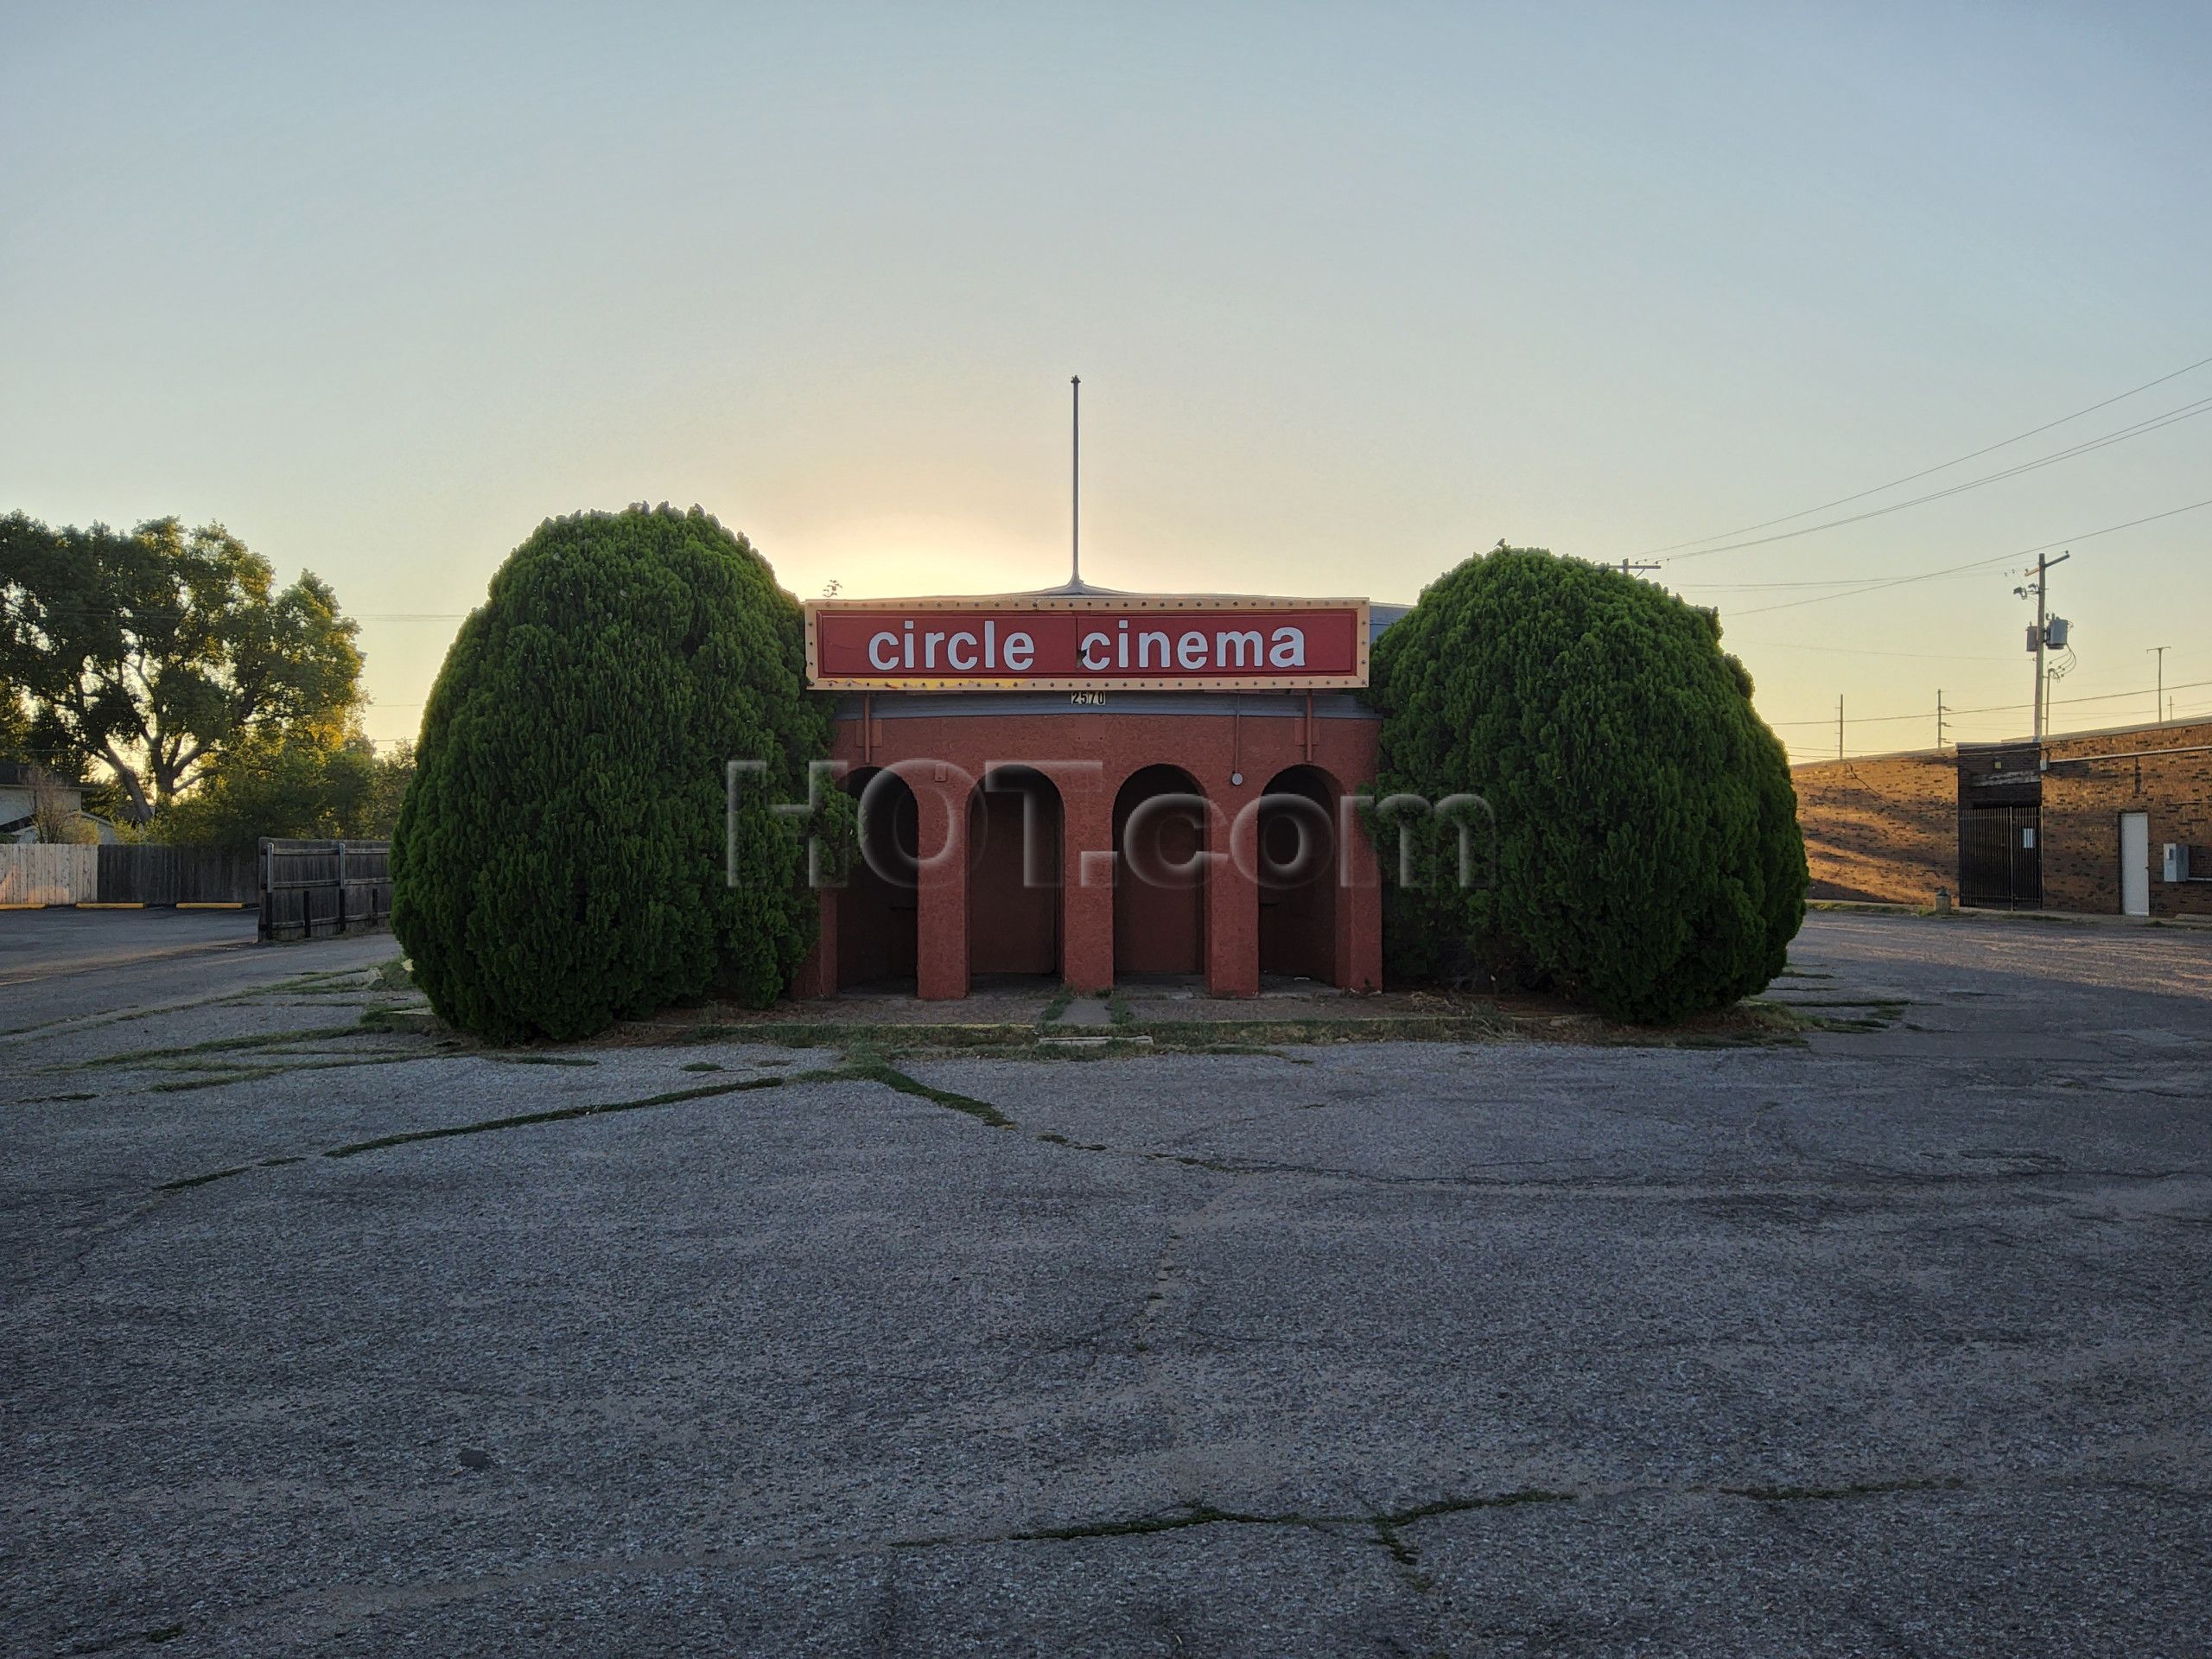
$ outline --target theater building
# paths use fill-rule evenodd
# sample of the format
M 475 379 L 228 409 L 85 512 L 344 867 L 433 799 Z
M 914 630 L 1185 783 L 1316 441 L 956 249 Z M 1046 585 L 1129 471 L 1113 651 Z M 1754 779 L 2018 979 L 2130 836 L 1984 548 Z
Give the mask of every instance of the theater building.
M 2138 725 L 2005 743 L 1979 744 L 1799 765 L 1792 770 L 1815 897 L 1929 905 L 1940 892 L 1964 907 L 2038 910 L 2157 918 L 2212 917 L 2212 721 Z
M 1378 721 L 1361 700 L 1373 632 L 1400 612 L 1359 601 L 1121 594 L 1075 582 L 1044 592 L 976 598 L 811 601 L 805 608 L 810 684 L 837 695 L 833 756 L 856 806 L 865 858 L 839 886 L 821 888 L 821 939 L 801 978 L 802 995 L 908 985 L 924 999 L 950 999 L 1020 977 L 1096 992 L 1132 979 L 1180 978 L 1216 995 L 1244 996 L 1299 981 L 1365 992 L 1381 986 L 1380 898 L 1374 861 L 1352 798 L 1376 777 Z

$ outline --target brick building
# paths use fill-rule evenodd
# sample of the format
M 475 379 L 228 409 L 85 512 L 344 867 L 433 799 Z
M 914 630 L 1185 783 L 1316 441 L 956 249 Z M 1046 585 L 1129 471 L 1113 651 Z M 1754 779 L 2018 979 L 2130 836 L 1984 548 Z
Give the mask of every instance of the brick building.
M 1980 745 L 1802 765 L 1792 769 L 1815 897 L 1926 904 L 1942 888 L 1965 905 L 2154 916 L 2212 915 L 2212 721 L 2133 727 L 2046 738 L 2039 755 L 2032 742 Z
M 1073 584 L 1041 593 L 982 598 L 814 601 L 808 606 L 809 683 L 840 694 L 832 750 L 871 855 L 823 897 L 821 942 L 800 977 L 802 995 L 909 982 L 924 999 L 961 998 L 976 983 L 1021 975 L 1096 991 L 1132 976 L 1186 976 L 1216 995 L 1255 995 L 1268 976 L 1370 991 L 1381 984 L 1381 906 L 1374 860 L 1348 797 L 1376 775 L 1378 721 L 1360 700 L 1372 637 L 1400 612 L 1361 601 L 1121 594 Z

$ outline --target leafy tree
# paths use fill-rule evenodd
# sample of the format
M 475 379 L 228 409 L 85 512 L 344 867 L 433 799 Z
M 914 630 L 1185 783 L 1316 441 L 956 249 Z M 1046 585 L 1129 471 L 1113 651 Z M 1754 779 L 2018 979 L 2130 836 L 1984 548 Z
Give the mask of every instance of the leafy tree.
M 1764 987 L 1781 968 L 1802 917 L 1807 869 L 1783 747 L 1751 710 L 1749 674 L 1720 648 L 1718 619 L 1630 575 L 1535 550 L 1502 548 L 1447 572 L 1376 643 L 1370 697 L 1382 713 L 1381 797 L 1408 791 L 1437 802 L 1461 791 L 1481 796 L 1491 817 L 1473 823 L 1475 884 L 1455 880 L 1457 830 L 1436 821 L 1405 818 L 1422 884 L 1389 895 L 1387 936 L 1393 969 L 1402 975 L 1471 973 L 1580 996 L 1612 1018 L 1654 1023 L 1729 1004 Z M 1382 823 L 1378 839 L 1388 858 L 1398 843 L 1395 823 Z
M 141 838 L 182 843 L 209 842 L 251 849 L 264 836 L 323 839 L 372 836 L 381 779 L 378 762 L 363 739 L 330 746 L 305 733 L 251 740 L 222 754 L 194 792 L 156 813 Z
M 401 741 L 376 754 L 373 787 L 359 835 L 373 838 L 389 838 L 395 833 L 404 798 L 416 771 L 415 744 Z
M 29 735 L 29 718 L 21 694 L 15 685 L 3 677 L 0 677 L 0 760 L 19 760 L 26 758 Z
M 126 792 L 131 816 L 142 821 L 193 786 L 227 747 L 300 732 L 337 742 L 359 700 L 357 625 L 340 613 L 333 590 L 310 573 L 279 590 L 270 563 L 217 524 L 188 531 L 173 518 L 153 521 L 124 536 L 101 525 L 53 531 L 17 512 L 0 518 L 0 680 L 16 683 L 30 704 L 29 747 L 52 765 L 103 760 Z
M 465 622 L 433 689 L 393 850 L 393 925 L 434 1007 L 448 1021 L 498 1039 L 583 1037 L 625 1018 L 719 991 L 757 1007 L 777 996 L 812 943 L 817 906 L 801 882 L 801 842 L 768 810 L 772 803 L 805 800 L 808 761 L 826 755 L 830 730 L 823 702 L 804 690 L 802 612 L 751 546 L 698 509 L 681 513 L 664 505 L 548 520 L 494 574 L 486 602 Z M 740 886 L 725 882 L 725 765 L 732 760 L 765 763 L 740 794 Z

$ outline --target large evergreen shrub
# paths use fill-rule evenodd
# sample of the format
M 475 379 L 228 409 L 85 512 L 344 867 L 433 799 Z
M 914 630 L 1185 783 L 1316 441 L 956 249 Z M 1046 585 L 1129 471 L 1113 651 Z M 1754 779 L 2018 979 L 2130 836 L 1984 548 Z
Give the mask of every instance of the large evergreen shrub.
M 1726 1005 L 1764 987 L 1781 969 L 1802 917 L 1807 870 L 1784 750 L 1751 709 L 1749 674 L 1720 648 L 1718 619 L 1639 579 L 1537 550 L 1501 549 L 1447 572 L 1376 642 L 1370 696 L 1382 714 L 1381 796 L 1408 791 L 1433 800 L 1470 791 L 1486 800 L 1494 823 L 1475 829 L 1477 875 L 1495 882 L 1466 890 L 1454 880 L 1452 831 L 1430 821 L 1415 836 L 1423 884 L 1389 894 L 1385 931 L 1390 967 L 1401 978 L 1469 975 L 1566 992 L 1616 1019 L 1655 1023 Z M 1396 830 L 1385 823 L 1377 830 L 1386 867 L 1395 863 Z
M 429 700 L 411 784 L 393 841 L 393 926 L 435 1010 L 449 1022 L 496 1039 L 584 1037 L 619 1020 L 715 992 L 760 1007 L 779 995 L 812 942 L 816 913 L 799 837 L 768 813 L 772 802 L 805 800 L 808 762 L 828 753 L 827 714 L 804 687 L 802 611 L 749 544 L 696 508 L 685 514 L 664 506 L 548 520 L 495 573 L 486 602 L 464 623 Z M 766 762 L 741 792 L 741 886 L 725 883 L 725 763 L 734 759 Z

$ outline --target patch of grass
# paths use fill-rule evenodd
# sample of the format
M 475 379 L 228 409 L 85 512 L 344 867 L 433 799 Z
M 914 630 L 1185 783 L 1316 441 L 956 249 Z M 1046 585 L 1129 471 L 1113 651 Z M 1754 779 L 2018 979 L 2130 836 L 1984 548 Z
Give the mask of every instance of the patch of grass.
M 234 1071 L 215 1071 L 188 1077 L 175 1078 L 150 1084 L 149 1092 L 169 1093 L 187 1092 L 257 1080 L 278 1074 L 281 1068 L 261 1068 Z
M 192 1176 L 179 1178 L 158 1184 L 155 1190 L 158 1192 L 177 1192 L 207 1185 L 249 1173 L 254 1165 L 242 1165 Z
M 742 1024 L 712 1024 L 667 1031 L 657 1029 L 643 1033 L 646 1042 L 681 1046 L 709 1043 L 762 1044 L 798 1049 L 849 1049 L 893 1043 L 900 1047 L 1033 1049 L 1038 1032 L 1032 1024 L 922 1025 L 846 1022 L 784 1022 L 764 1020 Z
M 1787 1020 L 1796 1030 L 1865 1034 L 1886 1030 L 1897 1023 L 1910 1003 L 1902 999 L 1807 999 L 1749 1004 L 1779 1024 Z M 1850 1009 L 1862 1011 L 1845 1016 L 1817 1012 L 1827 1009 Z
M 346 1158 L 412 1143 L 636 1110 L 737 1092 L 782 1086 L 788 1079 L 768 1077 L 744 1079 L 667 1092 L 632 1101 L 614 1102 L 556 1109 L 378 1137 L 325 1150 L 322 1157 Z
M 401 1005 L 375 1004 L 365 1008 L 359 1016 L 357 1029 L 371 1033 L 420 1033 L 431 1029 L 435 1024 L 435 1017 L 424 1004 Z
M 307 1060 L 285 1065 L 222 1066 L 178 1065 L 161 1069 L 193 1074 L 149 1085 L 148 1092 L 185 1092 L 236 1083 L 254 1082 L 298 1072 L 416 1063 L 436 1057 L 427 1054 L 373 1054 L 346 1058 Z
M 1148 1037 L 1153 1052 L 1274 1052 L 1287 1046 L 1375 1042 L 1454 1042 L 1478 1044 L 1522 1039 L 1602 1046 L 1710 1047 L 1794 1040 L 1808 1027 L 1769 1004 L 1751 1001 L 1672 1027 L 1614 1025 L 1584 1009 L 1510 1012 L 1487 1005 L 1447 1012 L 1218 1020 L 1141 1020 L 1116 990 L 1097 994 L 1109 1004 L 1107 1053 L 1096 1047 L 1041 1049 L 1035 1025 L 757 1020 L 682 1027 L 634 1026 L 623 1033 L 626 1042 L 674 1046 L 720 1042 L 853 1050 L 862 1046 L 883 1054 L 1018 1052 L 1025 1060 L 1091 1060 L 1131 1051 L 1133 1037 Z M 1277 1054 L 1294 1064 L 1301 1057 Z
M 1266 1516 L 1221 1510 L 1203 1502 L 1163 1514 L 1029 1530 L 1009 1535 L 1012 1541 L 1059 1541 L 1149 1535 L 1192 1528 L 1224 1524 L 1313 1524 L 1305 1517 Z
M 994 1128 L 1011 1128 L 1019 1127 L 991 1103 L 923 1084 L 881 1059 L 861 1059 L 837 1069 L 829 1075 L 875 1082 L 900 1092 L 967 1114 Z
M 639 1099 L 553 1109 L 377 1137 L 325 1150 L 322 1157 L 346 1158 L 410 1144 L 638 1110 L 728 1095 L 811 1082 L 869 1081 L 968 1115 L 998 1128 L 1019 1127 L 988 1103 L 925 1084 L 877 1058 L 868 1057 L 839 1066 L 816 1069 L 786 1077 L 751 1077 L 664 1092 Z
M 1485 1014 L 1465 1015 L 1389 1015 L 1364 1019 L 1300 1018 L 1288 1020 L 1154 1021 L 1145 1027 L 1156 1044 L 1196 1048 L 1235 1044 L 1262 1048 L 1284 1045 L 1422 1040 L 1471 1040 L 1510 1034 L 1514 1028 L 1507 1015 Z
M 354 1035 L 359 1025 L 315 1027 L 210 1039 L 197 1044 L 128 1052 L 69 1063 L 71 1068 L 97 1066 L 123 1066 L 202 1055 L 247 1052 L 302 1042 Z
M 1074 999 L 1076 993 L 1073 985 L 1065 982 L 1041 1013 L 1039 1025 L 1048 1025 L 1060 1019 Z

